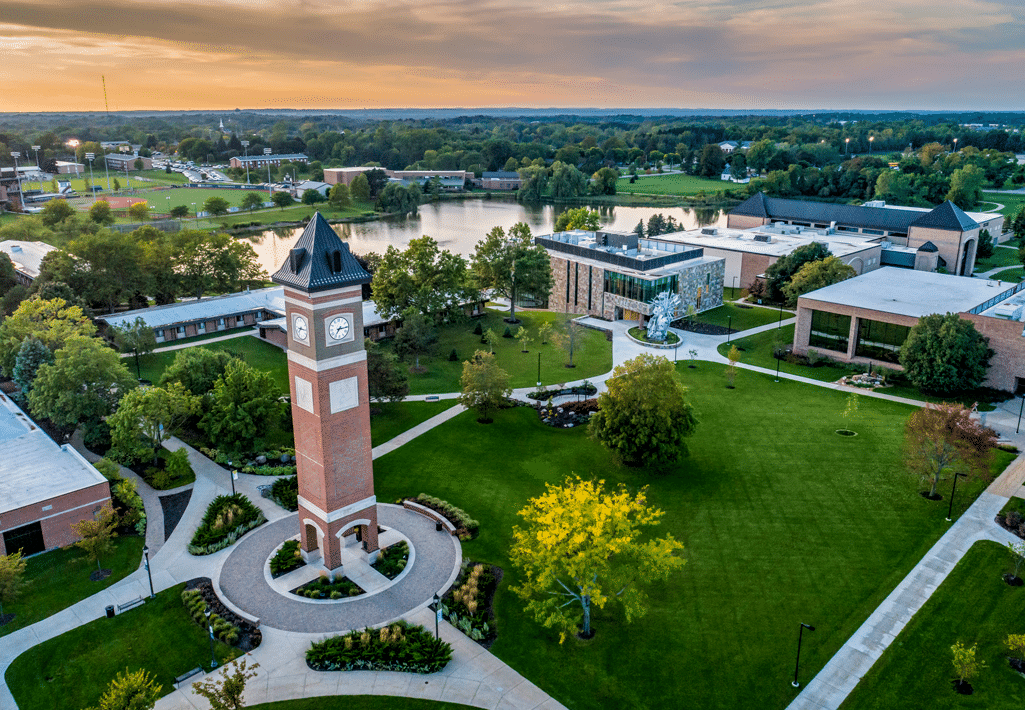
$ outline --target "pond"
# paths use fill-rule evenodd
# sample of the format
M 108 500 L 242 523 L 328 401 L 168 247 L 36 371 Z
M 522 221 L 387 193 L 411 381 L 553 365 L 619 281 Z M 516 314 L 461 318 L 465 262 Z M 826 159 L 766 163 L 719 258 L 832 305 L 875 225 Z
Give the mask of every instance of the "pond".
M 372 252 L 383 253 L 389 245 L 401 249 L 412 239 L 428 234 L 437 241 L 441 248 L 469 257 L 477 244 L 495 225 L 507 229 L 518 222 L 526 222 L 534 234 L 551 233 L 557 215 L 569 207 L 562 205 L 525 205 L 509 199 L 465 199 L 422 204 L 417 215 L 350 224 L 337 224 L 332 226 L 357 255 Z M 603 227 L 623 231 L 632 231 L 640 220 L 646 221 L 654 214 L 660 213 L 667 217 L 671 216 L 688 229 L 712 225 L 725 227 L 726 212 L 717 208 L 645 207 L 603 206 L 597 207 Z M 252 244 L 264 269 L 270 274 L 279 268 L 302 231 L 301 227 L 268 230 L 246 237 Z

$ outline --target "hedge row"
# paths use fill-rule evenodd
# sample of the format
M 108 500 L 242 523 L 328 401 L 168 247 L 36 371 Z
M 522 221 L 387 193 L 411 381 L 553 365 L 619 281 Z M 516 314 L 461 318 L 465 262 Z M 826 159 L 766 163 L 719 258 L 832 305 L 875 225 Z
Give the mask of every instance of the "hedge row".
M 402 621 L 376 630 L 368 628 L 313 643 L 305 655 L 309 668 L 318 671 L 362 670 L 378 670 L 421 673 L 434 673 L 443 669 L 452 658 L 452 648 L 448 643 L 438 639 L 423 627 Z
M 444 515 L 457 529 L 461 529 L 460 539 L 474 539 L 479 532 L 479 522 L 474 519 L 461 509 L 441 499 L 422 493 L 412 499 L 416 502 Z
M 183 591 L 181 597 L 186 608 L 193 620 L 206 629 L 207 623 L 205 612 L 208 606 L 200 591 L 195 589 Z M 209 620 L 214 632 L 215 637 L 227 644 L 234 646 L 239 642 L 240 629 L 222 618 L 217 613 L 212 613 Z

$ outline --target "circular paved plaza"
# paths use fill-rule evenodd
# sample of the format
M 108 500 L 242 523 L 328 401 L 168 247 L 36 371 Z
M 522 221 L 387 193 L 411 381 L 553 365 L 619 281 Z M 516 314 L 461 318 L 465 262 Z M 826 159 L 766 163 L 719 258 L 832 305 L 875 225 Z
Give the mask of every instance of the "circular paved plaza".
M 461 560 L 459 540 L 445 532 L 436 532 L 434 521 L 396 505 L 378 504 L 378 523 L 384 527 L 395 529 L 407 537 L 416 557 L 403 576 L 385 589 L 340 603 L 313 603 L 284 595 L 269 585 L 263 572 L 268 558 L 282 542 L 298 533 L 298 514 L 262 526 L 242 538 L 222 566 L 219 579 L 220 591 L 234 606 L 259 619 L 262 625 L 289 631 L 312 633 L 359 629 L 388 622 L 432 600 L 434 594 L 442 591 L 454 577 Z

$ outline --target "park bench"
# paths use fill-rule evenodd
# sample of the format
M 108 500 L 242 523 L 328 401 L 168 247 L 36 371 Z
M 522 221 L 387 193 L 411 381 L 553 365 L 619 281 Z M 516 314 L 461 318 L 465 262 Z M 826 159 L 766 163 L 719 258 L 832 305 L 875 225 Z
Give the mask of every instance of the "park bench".
M 403 507 L 414 512 L 424 516 L 434 521 L 440 530 L 445 529 L 454 537 L 457 533 L 457 529 L 447 518 L 432 509 L 409 500 L 403 500 Z
M 203 673 L 203 669 L 201 667 L 197 667 L 179 676 L 174 679 L 174 685 L 176 688 L 183 683 L 189 679 L 195 676 Z
M 119 613 L 123 612 L 141 604 L 145 602 L 144 597 L 140 596 L 122 604 L 119 604 L 117 608 Z

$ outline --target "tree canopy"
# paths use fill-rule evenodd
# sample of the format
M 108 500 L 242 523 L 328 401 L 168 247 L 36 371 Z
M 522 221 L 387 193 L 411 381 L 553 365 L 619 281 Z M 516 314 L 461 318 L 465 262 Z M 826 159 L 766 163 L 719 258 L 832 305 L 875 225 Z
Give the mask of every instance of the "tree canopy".
M 914 385 L 927 392 L 946 394 L 968 390 L 978 387 L 985 379 L 990 359 L 994 353 L 988 346 L 988 340 L 977 331 L 973 323 L 952 313 L 944 315 L 934 314 L 922 317 L 911 330 L 900 351 L 899 360 L 908 378 Z
M 228 351 L 210 349 L 202 347 L 195 347 L 178 350 L 171 365 L 166 368 L 159 383 L 160 387 L 167 387 L 174 383 L 179 383 L 188 391 L 194 395 L 204 395 L 213 390 L 217 380 L 223 376 L 233 357 Z
M 993 449 L 997 442 L 996 433 L 973 420 L 969 409 L 959 404 L 929 404 L 915 411 L 909 418 L 905 426 L 904 451 L 905 463 L 909 471 L 930 485 L 929 495 L 935 497 L 938 483 L 957 473 L 968 475 L 986 473 Z
M 371 400 L 396 402 L 402 400 L 409 392 L 408 378 L 394 353 L 385 351 L 370 339 L 365 339 L 365 346 L 367 357 L 368 383 L 368 393 Z
M 765 279 L 766 295 L 770 301 L 782 301 L 785 297 L 785 289 L 795 274 L 807 263 L 822 260 L 832 255 L 827 245 L 817 242 L 799 247 L 789 254 L 778 259 L 765 270 Z
M 599 214 L 597 210 L 592 210 L 585 207 L 568 209 L 561 213 L 556 220 L 553 231 L 558 232 L 579 229 L 587 231 L 597 231 L 600 227 Z
M 477 350 L 472 359 L 464 362 L 460 383 L 462 390 L 458 401 L 466 407 L 474 410 L 480 415 L 478 422 L 490 423 L 491 419 L 490 415 L 501 405 L 511 392 L 508 373 L 497 365 L 494 353 Z
M 12 315 L 0 322 L 0 364 L 5 374 L 10 375 L 14 366 L 16 357 L 23 340 L 29 337 L 37 339 L 52 352 L 61 348 L 71 338 L 77 336 L 93 336 L 97 330 L 79 306 L 68 305 L 66 301 L 60 298 L 51 300 L 33 299 L 23 301 Z
M 201 423 L 201 427 L 220 449 L 236 454 L 253 452 L 255 441 L 262 438 L 279 420 L 281 411 L 278 401 L 280 393 L 270 374 L 254 369 L 240 359 L 232 359 L 226 366 L 224 374 L 217 381 L 212 391 L 209 408 Z
M 476 300 L 477 294 L 469 281 L 466 262 L 463 257 L 445 250 L 440 250 L 436 241 L 427 235 L 418 239 L 412 239 L 406 249 L 401 251 L 390 245 L 376 267 L 373 277 L 372 289 L 379 313 L 393 319 L 411 308 L 425 315 L 435 316 L 451 307 Z
M 116 412 L 108 418 L 112 443 L 111 456 L 117 460 L 126 462 L 151 457 L 155 466 L 158 452 L 164 441 L 173 436 L 189 418 L 200 412 L 200 401 L 178 383 L 173 383 L 166 388 L 156 387 L 141 387 L 127 393 L 122 399 Z
M 672 362 L 663 357 L 644 353 L 616 367 L 612 377 L 606 381 L 607 390 L 598 396 L 598 412 L 591 416 L 589 432 L 592 437 L 623 458 L 625 463 L 663 468 L 675 462 L 688 451 L 683 438 L 692 434 L 697 424 L 691 405 L 685 399 L 686 390 L 678 379 Z
M 524 293 L 546 299 L 552 287 L 552 275 L 549 256 L 543 246 L 533 244 L 530 228 L 526 223 L 520 222 L 510 228 L 508 234 L 499 226 L 492 229 L 485 238 L 477 243 L 475 252 L 471 259 L 470 267 L 479 289 L 490 290 L 510 300 L 510 317 L 514 322 L 516 300 Z
M 514 526 L 510 560 L 520 573 L 522 582 L 512 590 L 527 602 L 527 610 L 537 622 L 560 633 L 560 642 L 578 629 L 585 638 L 592 636 L 590 622 L 592 606 L 603 610 L 610 601 L 621 605 L 627 622 L 644 614 L 648 605 L 645 585 L 662 580 L 683 567 L 685 561 L 677 555 L 684 547 L 670 535 L 653 539 L 644 530 L 658 525 L 664 512 L 648 505 L 644 488 L 634 496 L 622 486 L 609 492 L 602 481 L 587 481 L 577 478 L 567 478 L 561 486 L 546 484 L 546 493 L 531 500 L 518 514 L 523 521 L 523 527 Z
M 797 305 L 797 301 L 800 296 L 815 290 L 855 277 L 857 273 L 854 268 L 844 263 L 837 257 L 831 255 L 821 260 L 808 262 L 802 265 L 783 288 L 788 307 L 793 307 Z

